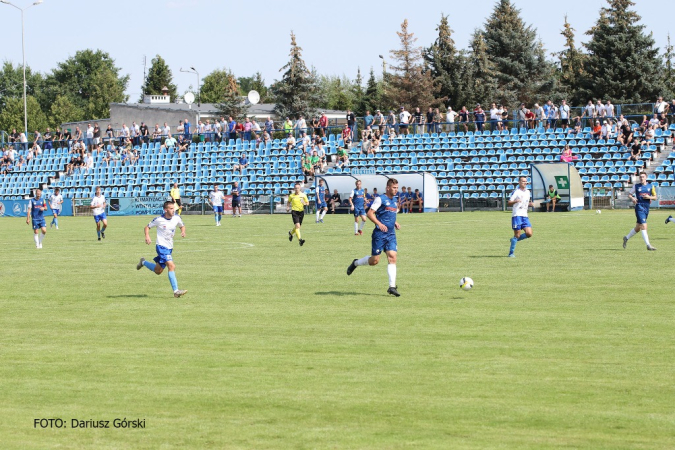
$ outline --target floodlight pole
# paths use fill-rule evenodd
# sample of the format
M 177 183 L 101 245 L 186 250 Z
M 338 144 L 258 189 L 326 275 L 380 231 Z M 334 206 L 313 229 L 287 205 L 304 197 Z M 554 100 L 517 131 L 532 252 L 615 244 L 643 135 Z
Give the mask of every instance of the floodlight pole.
M 186 70 L 182 68 L 180 68 L 181 73 L 182 72 L 189 73 L 193 73 L 197 75 L 198 81 L 198 87 L 197 85 L 198 91 L 198 107 L 202 106 L 201 105 L 201 94 L 200 81 L 200 77 L 198 72 L 194 67 L 190 67 L 190 70 Z

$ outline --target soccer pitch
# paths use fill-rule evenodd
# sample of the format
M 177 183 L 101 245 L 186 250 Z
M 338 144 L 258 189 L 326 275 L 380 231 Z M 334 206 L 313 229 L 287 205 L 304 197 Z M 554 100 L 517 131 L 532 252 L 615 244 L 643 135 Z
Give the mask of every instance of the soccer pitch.
M 663 225 L 667 212 L 653 210 L 649 221 L 651 242 L 659 251 L 648 253 L 639 234 L 622 249 L 622 238 L 636 222 L 632 211 L 531 214 L 534 238 L 517 243 L 516 259 L 506 258 L 511 234 L 509 213 L 489 212 L 399 215 L 398 299 L 387 295 L 386 258 L 377 267 L 360 267 L 348 278 L 345 272 L 351 260 L 370 254 L 370 223 L 361 237 L 354 236 L 351 215 L 328 215 L 318 226 L 308 214 L 302 229 L 305 246 L 287 242 L 291 215 L 224 218 L 220 228 L 210 216 L 185 216 L 187 238 L 176 237 L 174 253 L 179 287 L 189 291 L 185 297 L 174 300 L 166 273 L 159 276 L 135 267 L 140 257 L 154 258 L 154 246 L 144 244 L 143 229 L 151 217 L 110 217 L 105 241 L 97 242 L 93 218 L 60 218 L 60 230 L 49 230 L 41 250 L 35 249 L 31 228 L 21 219 L 2 218 L 0 243 L 4 256 L 0 310 L 0 447 L 4 449 L 177 449 L 196 448 L 269 449 L 302 448 L 435 449 L 462 448 L 546 449 L 551 448 L 644 449 L 675 448 L 675 304 L 673 293 L 675 224 Z M 143 428 L 114 428 L 114 419 L 143 420 Z M 62 419 L 67 428 L 41 428 L 34 419 Z M 109 428 L 72 427 L 74 421 L 109 421 Z M 475 288 L 466 293 L 457 286 L 462 276 L 473 277 Z

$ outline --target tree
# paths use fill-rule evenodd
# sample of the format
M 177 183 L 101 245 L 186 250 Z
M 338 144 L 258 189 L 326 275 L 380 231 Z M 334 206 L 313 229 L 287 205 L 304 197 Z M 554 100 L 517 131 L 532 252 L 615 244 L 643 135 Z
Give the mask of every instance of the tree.
M 129 81 L 129 75 L 119 76 L 120 69 L 114 66 L 114 61 L 108 53 L 97 50 L 86 49 L 78 52 L 64 62 L 58 64 L 56 69 L 45 79 L 49 103 L 53 103 L 58 95 L 68 96 L 72 103 L 78 108 L 82 110 L 85 118 L 91 120 L 109 117 L 109 102 L 125 102 L 129 99 L 124 93 Z
M 639 25 L 640 16 L 629 8 L 635 4 L 630 0 L 607 0 L 609 6 L 601 9 L 598 22 L 586 33 L 592 37 L 584 45 L 590 53 L 584 64 L 584 71 L 580 79 L 580 93 L 587 99 L 597 98 L 618 103 L 637 103 L 647 100 L 652 101 L 664 88 L 661 74 L 662 64 L 651 33 L 647 35 L 644 31 L 644 25 Z
M 417 40 L 412 33 L 408 33 L 408 23 L 407 18 L 401 25 L 401 31 L 397 32 L 401 45 L 400 49 L 389 51 L 395 63 L 390 66 L 393 71 L 387 78 L 387 90 L 386 95 L 391 103 L 405 106 L 409 109 L 417 107 L 423 108 L 440 104 L 440 99 L 436 99 L 437 88 L 430 71 L 425 71 L 422 62 L 422 48 L 414 45 Z
M 156 55 L 151 61 L 151 65 L 142 87 L 141 97 L 139 101 L 142 102 L 145 95 L 161 95 L 164 87 L 167 87 L 171 98 L 171 102 L 175 101 L 177 94 L 177 87 L 172 81 L 172 73 L 165 61 L 160 55 Z
M 352 84 L 351 88 L 351 92 L 353 100 L 353 107 L 354 111 L 357 116 L 361 116 L 365 115 L 366 108 L 364 108 L 364 100 L 363 81 L 359 67 L 357 70 L 357 76 Z
M 373 114 L 375 110 L 380 109 L 380 90 L 379 85 L 375 77 L 373 68 L 371 66 L 369 78 L 366 85 L 366 89 L 363 97 L 362 104 L 362 109 L 371 111 Z
M 494 99 L 497 91 L 498 83 L 495 64 L 492 61 L 487 52 L 487 45 L 480 30 L 475 30 L 470 43 L 471 50 L 467 58 L 467 63 L 462 77 L 466 80 L 466 88 L 463 94 L 460 98 L 461 102 L 457 103 L 456 108 L 467 105 L 471 107 L 471 103 L 477 102 L 482 104 L 486 104 Z
M 240 87 L 234 74 L 228 71 L 226 74 L 227 80 L 223 83 L 224 90 L 222 95 L 222 99 L 216 106 L 220 114 L 225 117 L 232 116 L 235 120 L 240 121 L 246 117 L 248 111 L 248 107 L 240 93 Z
M 260 72 L 256 72 L 253 76 L 249 77 L 240 77 L 238 81 L 240 89 L 240 94 L 243 96 L 247 96 L 249 92 L 253 90 L 257 91 L 260 95 L 260 103 L 265 103 L 269 101 L 269 97 L 268 88 L 267 88 Z
M 204 103 L 219 103 L 225 101 L 226 94 L 231 87 L 232 80 L 235 79 L 236 84 L 236 79 L 234 75 L 230 70 L 224 68 L 222 69 L 216 69 L 202 79 L 201 94 L 201 101 Z
M 462 75 L 465 63 L 461 53 L 459 53 L 451 36 L 453 32 L 448 23 L 448 16 L 441 14 L 441 21 L 437 28 L 438 36 L 434 43 L 428 48 L 424 50 L 423 55 L 425 61 L 439 89 L 439 95 L 448 99 L 448 104 L 457 104 L 456 101 L 460 99 L 462 90 L 464 89 L 464 79 Z
M 664 55 L 665 65 L 663 73 L 663 83 L 667 91 L 663 93 L 664 97 L 672 98 L 675 94 L 675 68 L 673 65 L 673 45 L 671 45 L 670 35 L 668 32 L 667 39 L 667 43 Z
M 345 76 L 320 76 L 317 84 L 318 86 L 320 101 L 316 106 L 325 109 L 343 110 L 350 109 L 354 106 L 353 86 L 349 79 Z
M 307 117 L 311 117 L 315 111 L 315 106 L 319 100 L 319 95 L 316 74 L 308 70 L 302 58 L 301 53 L 302 49 L 296 43 L 295 35 L 291 31 L 291 44 L 290 61 L 280 69 L 280 72 L 285 70 L 284 74 L 281 80 L 273 84 L 271 88 L 271 92 L 275 97 L 276 102 L 275 111 L 278 117 L 288 117 L 300 115 Z
M 0 114 L 0 130 L 5 130 L 9 131 L 15 128 L 20 132 L 24 131 L 24 106 L 22 97 L 15 97 L 7 99 L 5 106 Z M 28 132 L 32 134 L 35 130 L 44 131 L 49 124 L 45 115 L 35 97 L 31 96 L 27 96 L 28 126 Z
M 8 100 L 12 98 L 20 98 L 23 102 L 23 66 L 17 64 L 15 67 L 10 61 L 5 61 L 0 72 L 0 112 Z M 38 72 L 34 73 L 28 65 L 26 68 L 26 78 L 27 96 L 32 96 L 37 98 L 42 94 L 44 82 L 44 77 Z M 23 116 L 23 109 L 21 115 Z
M 531 103 L 541 99 L 543 95 L 548 94 L 547 90 L 550 86 L 550 81 L 546 78 L 550 73 L 543 47 L 537 38 L 537 32 L 533 27 L 525 24 L 520 16 L 520 11 L 508 0 L 498 0 L 492 14 L 487 20 L 483 34 L 488 56 L 494 62 L 497 81 L 496 97 L 489 101 L 499 101 L 512 107 L 516 107 L 521 101 Z
M 564 93 L 568 94 L 568 100 L 570 104 L 577 105 L 582 104 L 585 100 L 580 94 L 578 90 L 579 82 L 583 74 L 586 55 L 576 47 L 575 42 L 574 28 L 567 22 L 567 16 L 565 17 L 564 29 L 560 32 L 566 39 L 565 49 L 555 54 L 559 59 L 559 77 Z
M 84 120 L 83 111 L 74 104 L 68 96 L 58 95 L 56 99 L 52 104 L 50 108 L 50 115 L 49 120 L 52 127 L 60 126 L 64 123 L 73 122 Z

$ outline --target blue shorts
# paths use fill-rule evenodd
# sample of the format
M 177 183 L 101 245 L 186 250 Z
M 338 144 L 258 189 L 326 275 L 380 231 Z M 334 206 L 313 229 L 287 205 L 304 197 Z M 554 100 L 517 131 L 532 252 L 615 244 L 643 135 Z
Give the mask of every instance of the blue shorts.
M 382 251 L 397 251 L 397 245 L 396 234 L 393 232 L 383 232 L 376 228 L 372 232 L 372 249 L 371 255 L 375 256 L 380 255 Z
M 649 213 L 649 206 L 642 206 L 638 203 L 635 207 L 635 214 L 637 219 L 637 223 L 640 224 L 646 224 Z
M 214 213 L 222 213 L 223 211 L 223 206 L 213 206 L 213 209 Z
M 327 208 L 327 206 L 326 202 L 319 202 L 321 203 L 317 203 L 317 209 L 320 209 Z
M 232 201 L 232 206 L 235 207 L 241 207 L 241 203 L 239 198 L 233 198 Z
M 165 268 L 168 261 L 173 261 L 172 256 L 172 250 L 162 246 L 156 244 L 156 248 L 157 256 L 153 260 L 163 268 Z
M 103 213 L 99 215 L 94 215 L 95 222 L 98 224 L 100 221 L 108 219 L 105 213 Z
M 46 228 L 46 222 L 44 218 L 43 219 L 35 220 L 32 221 L 32 225 L 34 230 L 36 230 L 42 228 Z
M 354 216 L 356 217 L 361 216 L 365 216 L 366 214 L 365 210 L 363 207 L 359 208 L 355 207 L 354 212 Z
M 61 215 L 60 214 L 60 209 L 52 209 L 52 213 L 57 216 Z
M 512 218 L 512 229 L 515 230 L 521 230 L 525 228 L 531 228 L 532 226 L 530 222 L 528 217 L 520 216 L 515 216 L 513 217 Z

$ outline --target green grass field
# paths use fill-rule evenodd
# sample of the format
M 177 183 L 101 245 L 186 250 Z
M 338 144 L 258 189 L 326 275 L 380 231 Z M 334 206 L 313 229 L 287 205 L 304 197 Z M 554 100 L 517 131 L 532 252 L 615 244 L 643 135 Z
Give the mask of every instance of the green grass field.
M 189 291 L 183 299 L 174 299 L 166 276 L 134 269 L 139 257 L 154 257 L 154 246 L 144 245 L 142 229 L 149 217 L 111 218 L 106 240 L 97 242 L 92 218 L 62 217 L 60 231 L 49 230 L 42 250 L 35 250 L 30 227 L 21 219 L 0 219 L 0 247 L 4 256 L 0 276 L 0 449 L 202 449 L 450 449 L 538 449 L 561 448 L 608 449 L 675 449 L 675 304 L 673 292 L 675 224 L 663 225 L 667 212 L 651 211 L 650 238 L 658 252 L 647 252 L 639 234 L 622 250 L 621 239 L 635 223 L 631 210 L 531 215 L 535 237 L 518 244 L 516 259 L 507 258 L 511 214 L 494 212 L 450 213 L 400 216 L 398 282 L 401 298 L 388 297 L 386 265 L 358 268 L 350 278 L 344 273 L 351 260 L 370 253 L 370 232 L 355 238 L 350 216 L 327 216 L 325 225 L 315 225 L 311 215 L 303 227 L 304 247 L 289 243 L 290 215 L 227 218 L 217 229 L 211 216 L 186 216 L 187 239 L 177 239 L 174 255 L 180 287 Z M 110 429 L 73 429 L 71 420 L 110 420 Z M 34 428 L 34 418 L 63 418 L 69 428 Z M 114 429 L 113 419 L 146 420 L 144 429 Z M 477 285 L 470 292 L 458 288 L 462 276 L 471 276 Z

